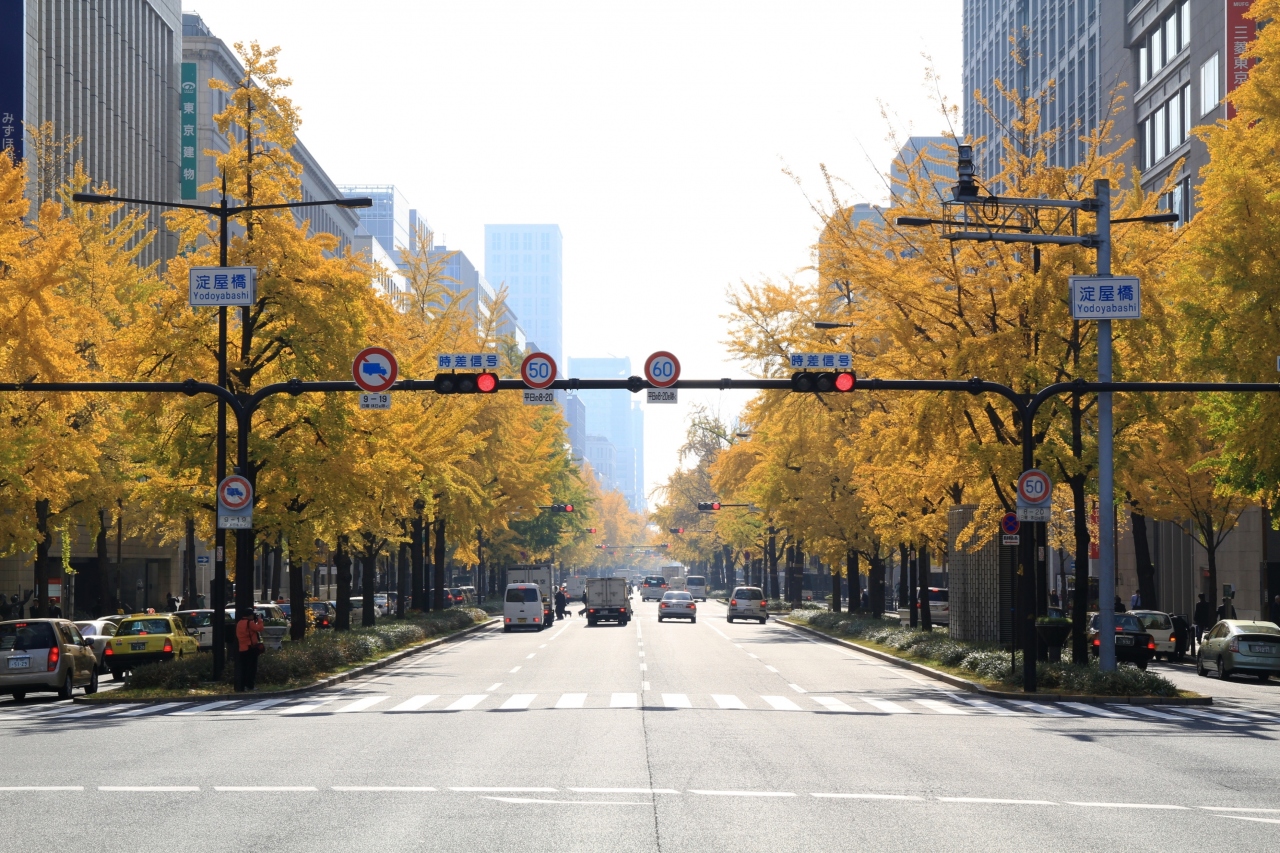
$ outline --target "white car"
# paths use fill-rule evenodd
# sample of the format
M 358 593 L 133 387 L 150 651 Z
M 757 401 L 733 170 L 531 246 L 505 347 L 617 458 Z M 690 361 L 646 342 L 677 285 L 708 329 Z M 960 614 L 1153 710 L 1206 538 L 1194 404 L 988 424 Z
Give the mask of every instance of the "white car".
M 686 591 L 696 600 L 707 601 L 707 591 L 706 578 L 703 576 L 688 576 L 686 579 Z
M 504 618 L 503 629 L 505 634 L 519 628 L 530 628 L 541 631 L 545 626 L 543 618 L 544 614 L 543 604 L 538 585 L 529 583 L 515 583 L 507 586 L 504 598 Z
M 696 604 L 690 594 L 685 591 L 667 591 L 659 603 L 658 622 L 673 618 L 687 619 L 692 623 L 696 623 Z
M 763 624 L 767 621 L 767 601 L 762 590 L 757 587 L 736 587 L 730 597 L 726 621 L 731 623 L 738 619 L 751 619 Z
M 657 600 L 661 600 L 668 590 L 669 587 L 666 579 L 660 576 L 650 576 L 645 578 L 641 586 L 641 595 L 642 601 Z
M 1155 643 L 1155 653 L 1152 658 L 1163 656 L 1167 659 L 1171 659 L 1174 655 L 1176 650 L 1176 642 L 1174 638 L 1175 629 L 1169 614 L 1163 612 L 1151 610 L 1130 610 L 1128 614 L 1137 618 L 1143 630 L 1151 635 Z

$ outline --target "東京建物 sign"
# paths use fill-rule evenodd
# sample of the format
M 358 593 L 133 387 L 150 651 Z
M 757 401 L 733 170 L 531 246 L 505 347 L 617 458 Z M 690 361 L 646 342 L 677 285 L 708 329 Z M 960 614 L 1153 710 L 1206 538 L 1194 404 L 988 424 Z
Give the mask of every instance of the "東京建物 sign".
M 1072 319 L 1078 320 L 1100 320 L 1139 319 L 1141 314 L 1140 283 L 1138 277 L 1069 276 Z
M 189 303 L 192 307 L 209 306 L 252 306 L 256 300 L 256 267 L 246 266 L 242 267 L 192 267 L 189 271 Z

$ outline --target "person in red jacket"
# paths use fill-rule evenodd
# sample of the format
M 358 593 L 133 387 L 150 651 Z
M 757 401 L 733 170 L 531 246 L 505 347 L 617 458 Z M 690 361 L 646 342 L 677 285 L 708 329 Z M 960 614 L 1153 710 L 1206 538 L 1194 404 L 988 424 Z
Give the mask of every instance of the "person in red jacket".
M 261 633 L 264 627 L 263 619 L 255 611 L 251 611 L 239 617 L 236 624 L 236 635 L 238 642 L 241 683 L 241 690 L 252 691 L 256 690 L 256 675 L 258 658 L 262 650 Z

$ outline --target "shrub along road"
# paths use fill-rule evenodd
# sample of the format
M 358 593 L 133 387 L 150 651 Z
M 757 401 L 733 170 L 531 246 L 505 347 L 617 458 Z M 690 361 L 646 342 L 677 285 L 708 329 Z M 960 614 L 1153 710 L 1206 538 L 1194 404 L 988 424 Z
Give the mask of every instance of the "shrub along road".
M 475 850 L 554 845 L 557 850 L 919 850 L 922 846 L 961 850 L 1083 849 L 1182 848 L 1188 839 L 1213 837 L 1215 848 L 1257 849 L 1274 838 L 1280 717 L 1240 707 L 1172 710 L 984 700 L 778 624 L 726 624 L 720 604 L 700 605 L 699 623 L 655 623 L 656 604 L 646 603 L 630 626 L 589 628 L 578 618 L 540 633 L 508 634 L 489 629 L 412 657 L 368 677 L 304 696 L 102 707 L 33 704 L 0 710 L 0 746 L 6 757 L 5 795 L 23 803 L 10 811 L 0 851 L 72 846 L 90 825 L 101 838 L 133 838 L 148 847 L 234 848 L 259 844 L 268 831 L 273 849 Z

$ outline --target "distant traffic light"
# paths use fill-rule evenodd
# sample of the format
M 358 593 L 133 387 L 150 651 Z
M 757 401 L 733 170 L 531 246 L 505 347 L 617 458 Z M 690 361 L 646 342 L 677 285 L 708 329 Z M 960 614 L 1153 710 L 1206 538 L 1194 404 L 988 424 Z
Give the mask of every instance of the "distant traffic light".
M 678 535 L 683 534 L 685 529 L 682 527 L 672 527 L 674 528 L 669 528 L 669 532 L 673 534 Z
M 589 528 L 588 527 L 587 532 L 591 534 L 595 534 L 597 531 L 597 529 L 593 527 L 594 528 Z
M 549 510 L 552 512 L 561 513 L 570 513 L 574 512 L 574 508 L 572 504 L 557 504 L 549 506 Z
M 496 392 L 498 388 L 498 378 L 496 374 L 488 372 L 478 374 L 458 373 L 437 374 L 433 380 L 433 386 L 436 393 L 441 394 L 473 394 L 477 393 L 488 394 Z
M 721 502 L 698 502 L 698 510 L 703 512 L 718 511 L 721 509 Z
M 802 372 L 793 373 L 791 380 L 791 391 L 801 393 L 846 393 L 854 390 L 856 383 L 855 373 L 845 371 L 837 372 Z

